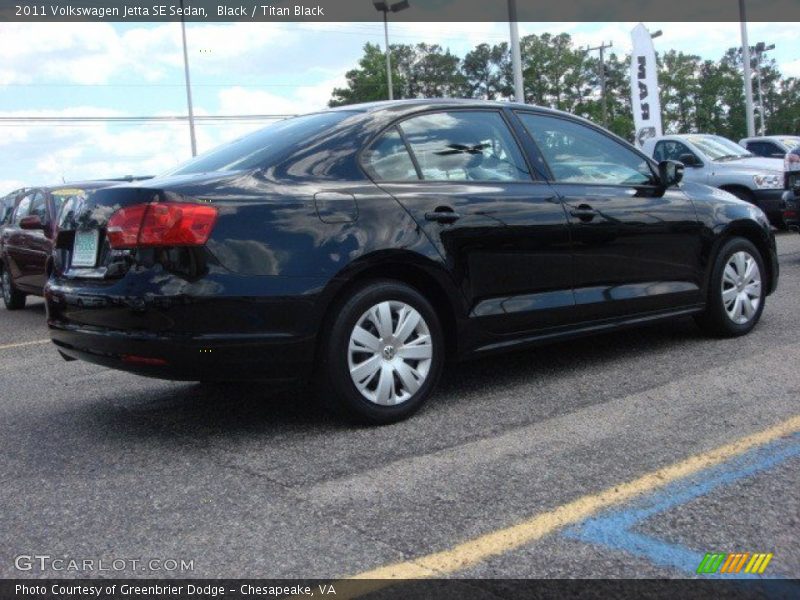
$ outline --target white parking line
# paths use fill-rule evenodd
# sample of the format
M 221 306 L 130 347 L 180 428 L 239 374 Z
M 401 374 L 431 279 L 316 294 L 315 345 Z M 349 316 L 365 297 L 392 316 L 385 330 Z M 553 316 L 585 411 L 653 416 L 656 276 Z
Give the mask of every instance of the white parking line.
M 4 350 L 28 346 L 41 345 L 46 344 L 52 341 L 49 339 L 45 339 L 43 340 L 37 340 L 33 341 L 16 343 L 4 345 L 0 345 L 0 350 Z

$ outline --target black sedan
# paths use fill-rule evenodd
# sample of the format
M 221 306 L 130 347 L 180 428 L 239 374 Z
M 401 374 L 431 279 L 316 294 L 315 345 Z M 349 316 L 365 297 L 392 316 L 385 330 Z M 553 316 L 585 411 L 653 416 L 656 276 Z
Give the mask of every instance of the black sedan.
M 51 337 L 63 355 L 155 377 L 184 380 L 269 380 L 275 382 L 315 382 L 325 398 L 362 420 L 383 424 L 409 416 L 431 395 L 447 358 L 471 358 L 530 345 L 692 314 L 710 334 L 736 337 L 754 328 L 779 277 L 775 241 L 763 212 L 723 191 L 681 181 L 682 165 L 667 160 L 658 165 L 625 141 L 581 118 L 522 104 L 445 100 L 419 100 L 358 105 L 285 120 L 195 159 L 171 173 L 148 181 L 98 191 L 63 212 L 46 299 Z

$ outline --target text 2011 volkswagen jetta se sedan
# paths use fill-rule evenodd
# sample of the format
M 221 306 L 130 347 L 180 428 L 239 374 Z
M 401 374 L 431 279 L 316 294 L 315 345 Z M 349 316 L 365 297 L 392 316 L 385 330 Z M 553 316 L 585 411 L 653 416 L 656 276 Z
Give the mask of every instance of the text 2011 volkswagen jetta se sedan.
M 712 334 L 736 336 L 752 330 L 779 278 L 775 242 L 763 212 L 712 187 L 680 182 L 681 164 L 667 161 L 658 165 L 624 141 L 581 118 L 520 104 L 444 100 L 391 102 L 354 106 L 288 119 L 197 158 L 159 179 L 101 190 L 64 208 L 46 296 L 52 339 L 64 355 L 155 377 L 190 380 L 232 380 L 315 381 L 326 396 L 360 419 L 389 423 L 412 414 L 432 393 L 447 357 L 473 357 L 541 342 L 690 314 Z

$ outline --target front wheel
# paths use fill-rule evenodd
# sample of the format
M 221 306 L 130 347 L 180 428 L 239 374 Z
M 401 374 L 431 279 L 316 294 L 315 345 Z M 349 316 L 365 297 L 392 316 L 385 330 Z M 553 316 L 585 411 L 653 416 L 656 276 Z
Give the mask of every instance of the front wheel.
M 763 311 L 766 297 L 766 273 L 760 251 L 749 241 L 742 238 L 733 238 L 725 243 L 718 254 L 711 274 L 706 310 L 696 318 L 699 325 L 710 334 L 723 337 L 731 337 L 743 335 L 751 331 L 759 320 Z
M 18 310 L 24 308 L 26 303 L 26 295 L 15 288 L 9 270 L 4 265 L 0 264 L 0 285 L 2 288 L 2 294 L 5 307 L 9 310 Z
M 444 360 L 444 339 L 438 316 L 429 302 L 416 289 L 399 282 L 387 280 L 372 282 L 360 288 L 339 308 L 331 328 L 325 355 L 324 374 L 330 386 L 320 391 L 341 409 L 359 420 L 377 424 L 387 424 L 405 419 L 418 410 L 431 394 L 440 376 Z

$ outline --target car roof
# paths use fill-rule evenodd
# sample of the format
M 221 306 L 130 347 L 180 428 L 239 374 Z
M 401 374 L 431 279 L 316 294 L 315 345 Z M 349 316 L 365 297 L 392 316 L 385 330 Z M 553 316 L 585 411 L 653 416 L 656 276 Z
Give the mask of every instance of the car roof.
M 377 101 L 339 106 L 328 109 L 328 111 L 345 111 L 367 113 L 373 113 L 383 111 L 387 111 L 395 113 L 412 112 L 427 108 L 445 108 L 449 107 L 456 108 L 487 108 L 500 109 L 505 108 L 535 110 L 540 112 L 580 119 L 582 118 L 567 112 L 537 105 L 516 102 L 457 98 L 429 98 L 425 99 L 409 99 Z

